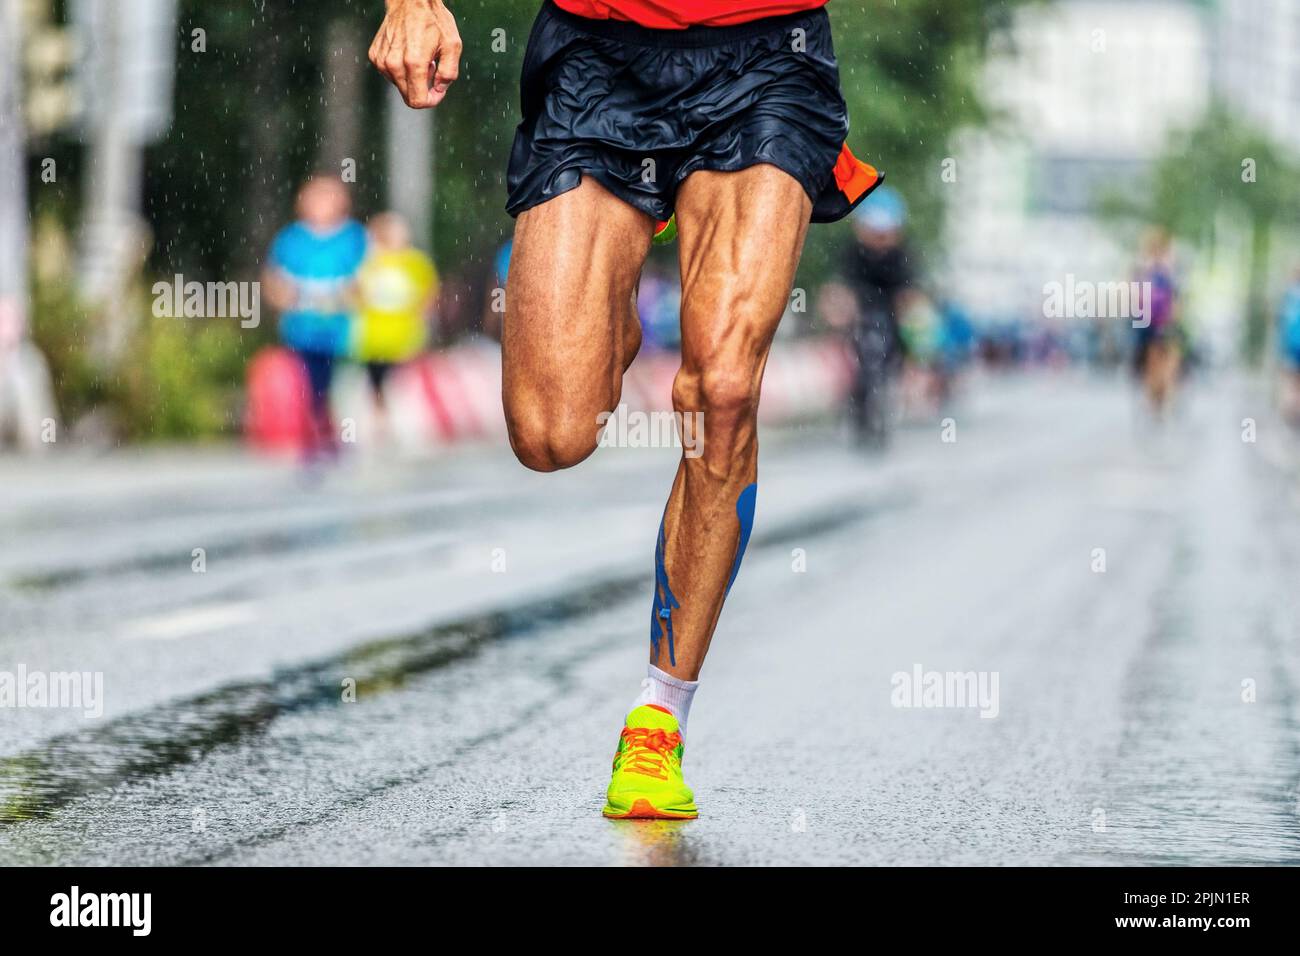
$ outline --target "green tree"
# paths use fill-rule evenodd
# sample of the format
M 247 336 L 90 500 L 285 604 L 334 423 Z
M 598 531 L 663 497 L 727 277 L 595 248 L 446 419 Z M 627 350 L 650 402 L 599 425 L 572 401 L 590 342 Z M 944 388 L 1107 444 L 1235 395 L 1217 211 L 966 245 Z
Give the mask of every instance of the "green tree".
M 148 270 L 155 275 L 226 281 L 255 278 L 275 231 L 292 217 L 295 189 L 318 163 L 326 127 L 326 80 L 331 38 L 346 30 L 361 58 L 383 16 L 383 0 L 180 0 L 173 126 L 148 152 L 144 210 L 155 234 Z M 1026 0 L 831 0 L 829 5 L 852 124 L 850 142 L 856 154 L 884 170 L 913 206 L 913 233 L 923 245 L 939 236 L 943 205 L 942 162 L 952 130 L 989 120 L 977 91 L 988 40 Z M 436 178 L 433 253 L 444 276 L 459 278 L 471 297 L 483 295 L 493 256 L 513 227 L 504 211 L 506 162 L 518 118 L 520 66 L 538 3 L 518 0 L 454 0 L 465 46 L 460 82 L 436 114 L 435 155 L 407 157 L 411 163 L 433 163 Z M 36 331 L 54 352 L 61 403 L 71 411 L 113 403 L 127 435 L 187 436 L 232 426 L 235 391 L 245 356 L 274 336 L 271 322 L 254 333 L 160 326 L 142 317 L 133 370 L 100 370 L 81 353 L 93 318 L 85 314 L 71 285 L 38 293 L 48 306 Z M 362 61 L 356 211 L 366 216 L 383 202 L 385 81 Z M 87 173 L 76 137 L 64 133 L 41 148 L 71 174 L 57 188 L 32 191 L 72 233 Z M 844 224 L 813 230 L 797 283 L 810 288 L 828 275 L 850 233 Z M 146 414 L 151 401 L 172 401 L 177 403 Z M 188 384 L 193 408 L 180 407 Z
M 984 126 L 993 118 L 980 96 L 981 72 L 991 38 L 1008 26 L 1016 9 L 1026 5 L 1026 0 L 831 0 L 829 5 L 844 91 L 851 118 L 850 144 L 858 155 L 885 171 L 887 180 L 905 195 L 913 212 L 912 234 L 924 246 L 938 241 L 946 199 L 941 172 L 952 133 L 959 128 Z M 830 241 L 838 238 L 836 230 L 822 230 Z M 814 233 L 813 251 L 824 245 Z
M 1220 228 L 1243 229 L 1249 237 L 1249 260 L 1242 353 L 1250 360 L 1258 360 L 1267 344 L 1270 324 L 1269 265 L 1278 228 L 1300 222 L 1300 166 L 1293 155 L 1222 102 L 1212 104 L 1195 124 L 1174 134 L 1150 172 L 1147 189 L 1134 195 L 1105 197 L 1101 208 L 1109 217 L 1161 226 L 1201 250 L 1213 250 Z
M 345 20 L 367 44 L 382 17 L 383 0 L 183 0 L 175 128 L 151 156 L 149 202 L 160 240 L 155 262 L 162 271 L 183 265 L 198 273 L 226 275 L 255 266 L 276 226 L 291 215 L 293 190 L 314 164 L 320 136 L 325 35 L 330 23 Z M 917 236 L 924 242 L 938 237 L 943 205 L 940 168 L 952 130 L 988 121 L 977 82 L 989 39 L 1026 0 L 831 0 L 829 6 L 852 124 L 850 142 L 857 154 L 883 169 L 912 202 Z M 434 157 L 410 157 L 411 162 L 433 162 L 437 175 L 435 256 L 444 270 L 479 277 L 512 226 L 503 210 L 505 165 L 518 115 L 518 76 L 536 5 L 515 0 L 459 0 L 454 4 L 465 46 L 457 90 L 436 110 L 437 142 Z M 369 147 L 360 160 L 381 169 L 384 80 L 367 69 L 363 126 Z M 842 228 L 813 231 L 805 272 L 822 273 L 832 246 L 848 235 Z M 366 212 L 382 200 L 382 183 L 376 174 L 359 177 L 361 209 Z M 208 35 L 207 53 L 189 51 L 191 30 L 202 27 Z

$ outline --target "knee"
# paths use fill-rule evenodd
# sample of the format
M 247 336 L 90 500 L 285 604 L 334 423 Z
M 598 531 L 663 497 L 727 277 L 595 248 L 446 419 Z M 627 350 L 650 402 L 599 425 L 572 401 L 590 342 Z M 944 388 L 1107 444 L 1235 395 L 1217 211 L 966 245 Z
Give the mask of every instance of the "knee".
M 708 363 L 701 369 L 682 368 L 674 381 L 673 392 L 674 409 L 681 413 L 703 412 L 707 420 L 716 418 L 722 423 L 737 423 L 753 417 L 758 405 L 758 375 L 745 363 Z
M 589 456 L 597 445 L 597 427 L 594 422 L 585 424 L 570 416 L 550 418 L 540 414 L 507 416 L 509 441 L 516 457 L 526 468 L 541 472 L 550 472 L 574 466 Z
M 704 457 L 707 469 L 727 474 L 745 460 L 744 449 L 753 441 L 757 406 L 757 376 L 746 372 L 744 366 L 719 365 L 701 371 L 683 367 L 674 381 L 673 396 L 675 410 L 681 415 L 683 431 L 688 428 L 695 454 L 687 457 Z

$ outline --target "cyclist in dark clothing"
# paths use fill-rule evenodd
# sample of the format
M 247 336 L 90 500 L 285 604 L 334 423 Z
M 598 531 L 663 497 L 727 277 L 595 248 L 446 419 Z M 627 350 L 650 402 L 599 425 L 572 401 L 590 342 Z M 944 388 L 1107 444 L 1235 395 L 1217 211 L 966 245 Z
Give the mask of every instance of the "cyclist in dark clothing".
M 915 284 L 910 253 L 904 238 L 906 207 L 900 196 L 888 186 L 879 187 L 858 209 L 854 219 L 856 241 L 847 250 L 843 266 L 843 277 L 857 299 L 857 315 L 852 337 L 858 364 L 850 400 L 855 436 L 863 444 L 881 446 L 886 442 L 888 429 L 887 392 L 890 375 L 900 366 L 904 354 L 898 319 L 901 294 Z

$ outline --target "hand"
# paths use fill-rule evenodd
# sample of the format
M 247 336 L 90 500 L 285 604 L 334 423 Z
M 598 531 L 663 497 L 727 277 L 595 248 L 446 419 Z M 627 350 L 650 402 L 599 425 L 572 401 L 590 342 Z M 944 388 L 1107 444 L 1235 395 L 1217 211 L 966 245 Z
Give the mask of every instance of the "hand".
M 432 108 L 443 101 L 451 84 L 458 76 L 462 44 L 454 18 L 441 0 L 387 0 L 387 15 L 369 51 L 369 59 L 399 90 L 408 106 L 417 109 Z

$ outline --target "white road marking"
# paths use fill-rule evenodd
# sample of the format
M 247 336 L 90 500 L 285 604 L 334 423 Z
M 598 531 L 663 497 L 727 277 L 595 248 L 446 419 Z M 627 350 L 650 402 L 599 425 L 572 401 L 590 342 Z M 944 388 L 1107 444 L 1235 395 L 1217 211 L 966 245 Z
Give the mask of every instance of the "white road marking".
M 256 605 L 249 602 L 230 602 L 221 604 L 202 606 L 140 619 L 128 623 L 124 628 L 127 637 L 141 639 L 168 640 L 205 633 L 252 622 L 257 618 Z

